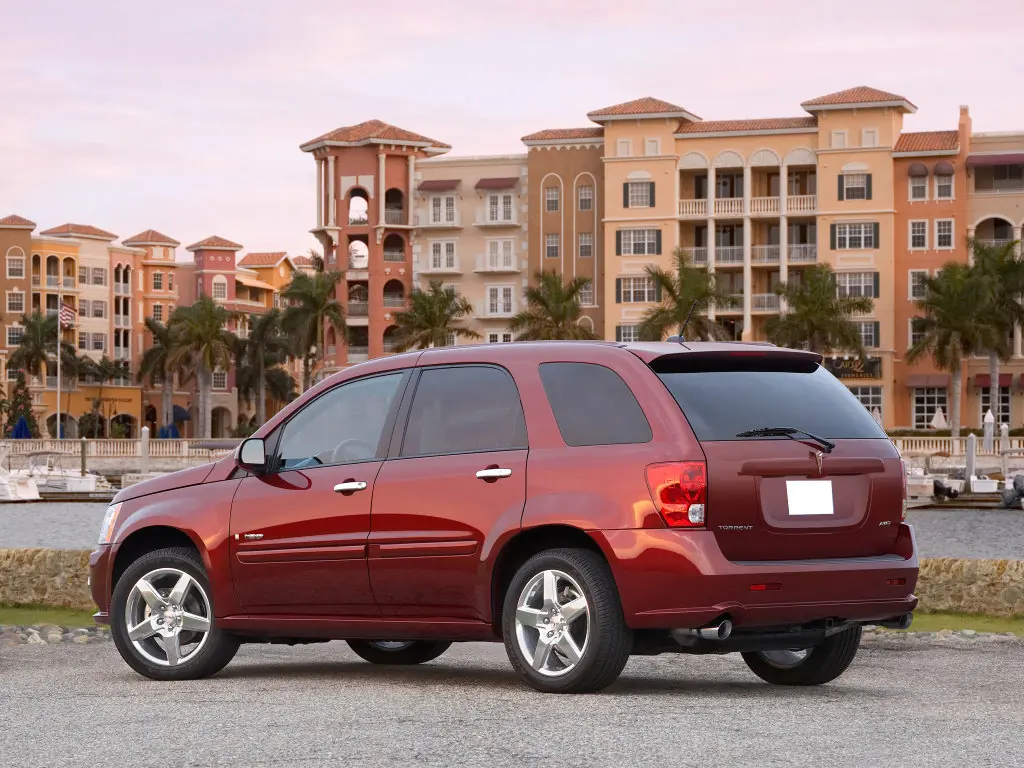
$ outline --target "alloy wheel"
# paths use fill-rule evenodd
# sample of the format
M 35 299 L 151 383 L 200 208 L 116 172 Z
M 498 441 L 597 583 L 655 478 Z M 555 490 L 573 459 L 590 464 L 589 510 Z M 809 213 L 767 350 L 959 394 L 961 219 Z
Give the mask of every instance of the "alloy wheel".
M 213 616 L 210 601 L 204 589 L 193 576 L 177 568 L 166 567 L 151 571 L 137 581 L 128 595 L 125 612 L 125 625 L 129 639 L 138 653 L 149 662 L 160 666 L 175 667 L 192 659 L 206 644 L 212 625 Z
M 560 570 L 544 570 L 532 577 L 519 595 L 515 617 L 515 628 L 519 650 L 532 669 L 544 676 L 559 677 L 568 673 L 576 667 L 586 651 L 590 633 L 590 608 L 582 588 L 574 578 Z

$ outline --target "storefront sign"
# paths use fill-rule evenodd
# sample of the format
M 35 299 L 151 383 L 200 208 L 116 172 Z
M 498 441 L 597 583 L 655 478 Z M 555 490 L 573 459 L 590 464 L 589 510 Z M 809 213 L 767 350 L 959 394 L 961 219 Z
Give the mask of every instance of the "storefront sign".
M 881 359 L 876 357 L 861 358 L 857 357 L 845 358 L 826 358 L 823 362 L 824 367 L 836 377 L 842 379 L 881 379 L 882 368 Z

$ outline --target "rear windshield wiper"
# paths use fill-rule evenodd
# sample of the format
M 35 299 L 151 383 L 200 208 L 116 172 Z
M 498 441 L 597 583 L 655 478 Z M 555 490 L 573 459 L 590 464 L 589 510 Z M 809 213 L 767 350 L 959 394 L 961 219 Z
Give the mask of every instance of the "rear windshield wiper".
M 735 437 L 788 437 L 792 439 L 798 439 L 794 435 L 802 435 L 821 445 L 826 453 L 831 453 L 835 446 L 833 442 L 817 436 L 803 430 L 789 427 L 767 427 L 738 433 Z

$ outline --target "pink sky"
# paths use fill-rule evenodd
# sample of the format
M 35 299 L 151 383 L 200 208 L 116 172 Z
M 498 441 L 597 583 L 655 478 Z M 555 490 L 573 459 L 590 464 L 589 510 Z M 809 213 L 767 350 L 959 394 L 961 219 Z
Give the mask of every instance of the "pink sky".
M 1016 39 L 1024 28 L 1024 3 L 1018 0 L 862 0 L 856 4 L 798 0 L 719 0 L 716 4 L 676 0 L 522 0 L 500 3 L 459 0 L 365 2 L 309 0 L 292 4 L 262 0 L 180 0 L 159 5 L 112 0 L 34 0 L 4 14 L 5 42 L 0 48 L 0 214 L 19 213 L 47 228 L 69 221 L 96 225 L 125 237 L 152 227 L 187 244 L 215 233 L 241 243 L 249 250 L 287 250 L 294 254 L 313 247 L 315 164 L 297 145 L 333 128 L 376 117 L 454 145 L 453 155 L 523 152 L 519 137 L 540 128 L 587 125 L 586 111 L 646 95 L 667 99 L 709 120 L 801 115 L 800 101 L 858 84 L 901 93 L 920 107 L 905 123 L 907 130 L 955 129 L 959 104 L 969 104 L 976 131 L 1024 130 L 1024 66 Z

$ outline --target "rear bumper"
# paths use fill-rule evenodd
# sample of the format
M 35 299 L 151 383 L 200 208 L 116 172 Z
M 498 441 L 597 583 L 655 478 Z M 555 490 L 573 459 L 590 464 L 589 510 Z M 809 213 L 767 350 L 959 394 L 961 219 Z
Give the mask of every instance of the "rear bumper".
M 897 543 L 898 557 L 742 563 L 731 562 L 722 555 L 712 531 L 682 531 L 662 529 L 591 531 L 611 563 L 628 625 L 636 629 L 698 628 L 727 615 L 737 627 L 766 627 L 809 623 L 826 619 L 858 622 L 883 621 L 913 610 L 919 602 L 913 593 L 918 575 L 917 547 L 911 526 L 901 525 Z

